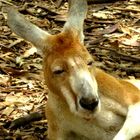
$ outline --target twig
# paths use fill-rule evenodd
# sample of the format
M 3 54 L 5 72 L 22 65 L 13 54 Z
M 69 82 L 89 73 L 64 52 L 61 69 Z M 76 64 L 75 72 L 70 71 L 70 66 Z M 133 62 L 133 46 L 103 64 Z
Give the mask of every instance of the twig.
M 57 0 L 56 3 L 57 8 L 59 8 L 62 4 L 63 0 Z
M 48 14 L 55 15 L 53 16 L 58 15 L 60 15 L 58 13 L 53 11 L 49 10 L 50 9 L 45 6 L 38 4 L 36 6 L 43 9 L 48 12 L 50 13 Z
M 47 124 L 48 122 L 47 118 L 46 120 L 42 120 L 34 122 L 33 123 L 33 124 L 38 125 Z
M 117 68 L 118 68 L 125 71 L 129 73 L 140 73 L 140 67 L 124 67 L 119 65 Z
M 7 107 L 7 105 L 3 105 L 5 106 L 0 107 L 0 111 L 1 111 Z
M 0 0 L 0 2 L 13 6 L 14 6 L 14 5 L 6 0 Z
M 22 126 L 24 126 L 34 121 L 36 121 L 41 120 L 43 116 L 42 115 L 41 113 L 35 112 L 33 113 L 32 113 L 23 117 L 19 118 L 15 120 L 11 123 L 10 128 L 14 129 L 18 128 Z
M 140 9 L 136 9 L 124 8 L 117 7 L 113 7 L 113 9 L 118 10 L 131 12 L 140 12 Z
M 10 48 L 24 41 L 23 39 L 19 39 L 15 41 L 8 46 L 8 48 Z
M 91 49 L 89 48 L 94 48 L 94 47 L 103 49 L 111 51 L 114 53 L 115 53 L 115 54 L 114 56 L 113 53 L 111 56 L 114 57 L 115 57 L 115 56 L 116 55 L 121 59 L 128 61 L 136 62 L 140 62 L 140 57 L 133 56 L 119 52 L 116 50 L 110 48 L 100 47 L 102 46 L 98 46 L 94 45 L 96 46 L 90 46 L 93 44 L 91 44 L 86 48 Z
M 21 92 L 32 93 L 32 91 L 28 90 L 26 90 L 21 87 L 20 88 L 16 86 L 15 88 L 10 88 L 6 87 L 4 88 L 0 87 L 0 90 L 2 94 L 3 92 L 6 93 L 13 92 L 11 91 L 17 92 Z

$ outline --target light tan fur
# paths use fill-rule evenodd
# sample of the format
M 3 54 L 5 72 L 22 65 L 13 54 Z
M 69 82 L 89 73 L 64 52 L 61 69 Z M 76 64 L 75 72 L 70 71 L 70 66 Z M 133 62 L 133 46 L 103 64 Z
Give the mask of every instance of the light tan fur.
M 140 140 L 140 88 L 138 84 L 132 84 L 128 81 L 115 78 L 109 74 L 106 73 L 94 65 L 94 61 L 84 45 L 83 44 L 83 23 L 87 9 L 86 0 L 69 0 L 70 6 L 68 19 L 62 32 L 56 35 L 51 35 L 25 20 L 26 19 L 11 7 L 8 11 L 8 24 L 15 33 L 31 42 L 40 50 L 43 57 L 43 67 L 45 82 L 49 90 L 48 99 L 46 109 L 46 116 L 48 120 L 48 136 L 49 140 L 119 140 Z

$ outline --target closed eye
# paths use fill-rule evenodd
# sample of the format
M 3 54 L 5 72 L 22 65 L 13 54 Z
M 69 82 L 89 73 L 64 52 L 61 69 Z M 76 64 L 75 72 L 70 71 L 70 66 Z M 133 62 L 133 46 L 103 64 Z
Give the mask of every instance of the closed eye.
M 88 66 L 92 66 L 93 65 L 93 61 L 92 60 L 87 63 Z
M 58 70 L 53 71 L 54 74 L 58 75 L 63 73 L 65 71 L 62 69 Z

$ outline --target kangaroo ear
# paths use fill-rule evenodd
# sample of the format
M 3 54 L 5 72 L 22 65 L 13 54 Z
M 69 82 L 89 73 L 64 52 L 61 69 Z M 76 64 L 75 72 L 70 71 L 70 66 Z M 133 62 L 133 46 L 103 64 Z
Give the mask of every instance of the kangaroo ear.
M 43 51 L 46 46 L 47 40 L 49 36 L 51 36 L 50 34 L 45 31 L 44 31 L 38 27 L 26 20 L 23 15 L 21 15 L 18 11 L 11 7 L 9 7 L 8 9 L 7 7 L 8 19 L 8 24 L 12 31 L 14 32 L 21 37 L 35 45 L 39 51 L 39 52 L 43 52 Z
M 86 16 L 88 7 L 87 6 L 87 0 L 70 0 L 68 2 L 69 4 L 69 8 L 68 17 L 67 21 L 64 26 L 64 30 L 63 30 L 64 32 L 68 30 L 74 31 L 72 32 L 78 36 L 80 41 L 81 41 L 82 44 L 84 40 L 83 28 L 84 20 Z

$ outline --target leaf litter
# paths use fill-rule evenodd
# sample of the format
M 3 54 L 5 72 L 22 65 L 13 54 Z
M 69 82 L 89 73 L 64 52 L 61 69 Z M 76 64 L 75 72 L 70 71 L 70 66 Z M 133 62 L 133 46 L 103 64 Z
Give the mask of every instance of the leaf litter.
M 26 16 L 26 18 L 41 28 L 48 31 L 53 34 L 61 31 L 65 21 L 66 21 L 67 11 L 68 4 L 65 2 L 61 5 L 59 1 L 60 8 L 57 8 L 55 3 L 51 0 L 36 0 L 30 1 L 24 0 L 20 1 L 12 0 L 1 0 L 0 3 L 0 140 L 15 140 L 19 139 L 26 140 L 44 140 L 47 134 L 47 120 L 44 116 L 44 110 L 47 99 L 48 89 L 44 85 L 42 70 L 42 59 L 35 48 L 29 43 L 20 38 L 11 32 L 6 22 L 7 16 L 4 10 L 5 7 L 9 5 L 15 5 L 20 12 Z M 94 4 L 90 4 L 88 14 L 84 24 L 85 44 L 95 60 L 95 65 L 118 77 L 133 79 L 140 79 L 140 4 L 139 0 L 130 0 L 128 1 L 119 1 L 112 3 Z

